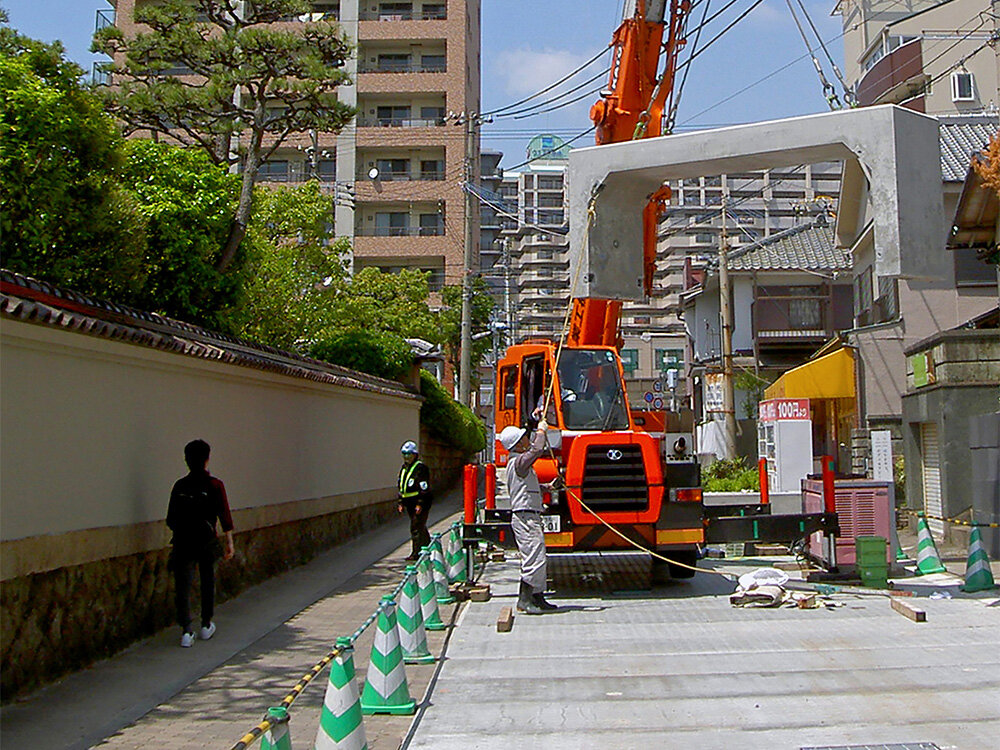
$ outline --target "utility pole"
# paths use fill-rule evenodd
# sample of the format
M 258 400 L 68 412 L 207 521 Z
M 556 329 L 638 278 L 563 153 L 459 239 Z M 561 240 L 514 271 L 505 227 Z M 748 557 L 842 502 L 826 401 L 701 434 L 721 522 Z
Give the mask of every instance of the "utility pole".
M 724 442 L 727 458 L 736 458 L 736 435 L 735 402 L 732 361 L 732 313 L 730 301 L 731 295 L 728 265 L 727 194 L 723 191 L 722 200 L 722 222 L 719 257 L 720 312 L 722 360 L 722 406 L 724 417 Z
M 472 186 L 476 176 L 475 163 L 475 127 L 477 123 L 477 113 L 465 113 L 460 118 L 459 122 L 465 125 L 465 221 L 464 257 L 462 271 L 462 292 L 459 387 L 459 402 L 471 408 L 471 343 L 472 311 L 471 307 L 473 262 L 475 257 L 473 244 L 474 240 L 473 214 L 474 208 Z

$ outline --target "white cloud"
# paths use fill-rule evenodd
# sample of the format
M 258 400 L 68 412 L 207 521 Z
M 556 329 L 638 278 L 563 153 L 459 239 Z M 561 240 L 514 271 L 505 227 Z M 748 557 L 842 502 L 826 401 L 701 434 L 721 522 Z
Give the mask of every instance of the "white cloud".
M 501 51 L 497 60 L 497 67 L 505 94 L 514 97 L 519 97 L 533 93 L 555 82 L 585 62 L 588 57 L 565 50 L 535 50 L 526 48 Z M 580 82 L 575 78 L 559 88 L 554 93 Z M 595 64 L 592 71 L 589 67 L 590 75 L 594 75 L 599 69 Z

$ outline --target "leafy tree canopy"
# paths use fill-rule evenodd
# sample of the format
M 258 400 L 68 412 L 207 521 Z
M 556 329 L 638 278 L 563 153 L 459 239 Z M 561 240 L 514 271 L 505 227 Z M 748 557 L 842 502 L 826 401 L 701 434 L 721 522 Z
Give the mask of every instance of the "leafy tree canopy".
M 284 349 L 297 349 L 324 337 L 337 314 L 338 293 L 345 285 L 345 257 L 351 248 L 345 238 L 330 242 L 330 227 L 333 222 L 333 204 L 329 196 L 322 193 L 318 182 L 311 181 L 301 186 L 271 189 L 260 185 L 256 189 L 255 206 L 247 244 L 249 258 L 243 303 L 233 316 L 237 330 L 244 337 Z
M 260 166 L 291 134 L 313 130 L 337 132 L 353 118 L 354 109 L 338 101 L 336 89 L 350 82 L 343 68 L 352 46 L 336 24 L 309 21 L 311 5 L 307 0 L 255 0 L 251 4 L 230 0 L 165 0 L 136 8 L 135 20 L 150 29 L 128 37 L 116 25 L 102 29 L 95 35 L 93 49 L 111 56 L 116 61 L 111 69 L 113 86 L 103 89 L 106 106 L 133 131 L 145 130 L 177 138 L 181 143 L 202 146 L 218 164 L 239 163 L 242 177 L 240 195 L 226 244 L 216 266 L 223 272 L 229 267 L 246 232 L 251 213 L 254 185 Z M 233 137 L 239 138 L 239 149 L 229 149 Z
M 441 293 L 443 306 L 439 314 L 440 340 L 444 345 L 446 356 L 457 374 L 460 368 L 462 286 L 446 286 Z M 472 334 L 480 333 L 486 329 L 490 321 L 495 304 L 485 280 L 480 277 L 475 277 L 472 284 L 471 311 Z M 475 382 L 475 373 L 485 354 L 492 346 L 492 336 L 472 341 L 471 359 L 473 374 L 473 382 Z
M 406 374 L 413 362 L 410 347 L 399 335 L 388 332 L 352 329 L 334 333 L 311 347 L 312 357 L 388 379 L 398 379 Z
M 394 333 L 404 338 L 421 338 L 436 343 L 440 341 L 436 320 L 427 303 L 429 293 L 426 274 L 418 270 L 404 270 L 398 273 L 385 273 L 376 268 L 364 268 L 357 272 L 339 296 L 336 317 L 333 323 L 335 328 L 386 331 Z
M 8 26 L 0 26 L 0 206 L 0 246 L 5 267 L 89 293 L 129 300 L 144 283 L 145 234 L 141 216 L 136 215 L 133 198 L 118 184 L 123 163 L 120 140 L 113 123 L 78 81 L 83 70 L 65 59 L 60 43 L 46 44 L 23 37 Z

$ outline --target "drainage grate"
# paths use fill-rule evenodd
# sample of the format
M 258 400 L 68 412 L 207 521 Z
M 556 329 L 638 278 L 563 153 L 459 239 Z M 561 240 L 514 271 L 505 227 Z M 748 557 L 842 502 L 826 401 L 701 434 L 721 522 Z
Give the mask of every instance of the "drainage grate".
M 801 747 L 800 750 L 942 750 L 935 743 L 929 742 L 911 742 L 907 743 L 879 744 L 848 745 L 850 746 L 817 746 Z

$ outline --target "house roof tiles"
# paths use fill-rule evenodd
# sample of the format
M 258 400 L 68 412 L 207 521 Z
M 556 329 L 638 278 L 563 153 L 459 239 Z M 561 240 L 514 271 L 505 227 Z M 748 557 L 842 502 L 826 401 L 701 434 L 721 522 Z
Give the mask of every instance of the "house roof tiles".
M 964 182 L 972 154 L 982 150 L 988 143 L 991 137 L 997 133 L 1000 116 L 994 113 L 983 113 L 964 115 L 942 115 L 938 117 L 940 124 L 941 166 L 943 182 Z
M 836 248 L 833 227 L 827 222 L 793 227 L 735 251 L 729 256 L 729 268 L 734 271 L 759 271 L 801 270 L 822 271 L 849 270 L 851 266 L 850 252 Z

